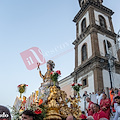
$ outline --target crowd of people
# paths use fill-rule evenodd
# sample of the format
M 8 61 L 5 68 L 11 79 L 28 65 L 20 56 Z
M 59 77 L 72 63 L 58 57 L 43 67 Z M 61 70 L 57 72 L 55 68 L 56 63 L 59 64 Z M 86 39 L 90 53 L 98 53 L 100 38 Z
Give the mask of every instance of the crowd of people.
M 8 108 L 4 106 L 0 105 L 0 120 L 12 120 L 10 112 Z M 34 119 L 35 117 L 35 113 L 34 115 L 33 111 L 29 110 L 26 110 L 22 113 L 21 120 L 36 120 Z
M 97 103 L 95 103 L 92 101 L 91 100 L 91 94 L 88 95 L 86 90 L 85 93 L 84 92 L 83 96 L 88 104 L 88 106 L 87 106 L 85 111 L 82 111 L 81 117 L 80 115 L 81 120 L 110 120 L 110 117 L 113 116 L 113 120 L 118 120 L 118 119 L 120 116 L 120 89 L 115 89 L 111 88 L 113 89 L 109 89 L 109 95 L 106 95 L 104 91 L 100 92 L 98 91 L 96 94 L 92 93 L 92 94 L 96 95 Z M 35 115 L 32 111 L 28 110 L 27 110 L 22 113 L 21 120 L 34 120 Z M 8 108 L 4 107 L 5 106 L 0 106 L 0 114 L 4 116 L 2 117 L 6 120 L 11 120 L 11 116 L 9 111 Z M 70 115 L 65 119 L 68 120 L 74 120 L 74 117 L 71 115 Z M 8 119 L 5 119 L 6 118 Z
M 88 106 L 86 108 L 86 113 L 85 115 L 85 111 L 83 111 L 81 116 L 79 117 L 83 120 L 102 120 L 104 117 L 104 120 L 110 120 L 111 115 L 113 118 L 113 120 L 118 120 L 118 119 L 120 115 L 120 89 L 114 88 L 116 89 L 111 88 L 113 89 L 109 89 L 109 95 L 107 95 L 106 96 L 105 91 L 100 92 L 99 90 L 96 94 L 97 103 L 95 103 L 92 101 L 91 100 L 91 94 L 88 95 L 86 90 L 84 94 L 83 95 L 83 96 L 88 104 Z M 93 92 L 92 94 L 94 94 Z

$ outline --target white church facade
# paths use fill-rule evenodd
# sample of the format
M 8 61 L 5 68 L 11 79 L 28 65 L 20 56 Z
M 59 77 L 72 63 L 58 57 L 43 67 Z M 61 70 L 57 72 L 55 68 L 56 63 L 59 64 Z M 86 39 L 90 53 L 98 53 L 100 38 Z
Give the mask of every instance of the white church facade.
M 120 88 L 120 52 L 117 51 L 115 45 L 116 47 L 116 34 L 115 34 L 112 22 L 112 17 L 111 17 L 114 13 L 112 10 L 102 5 L 102 0 L 79 0 L 79 3 L 81 8 L 80 10 L 74 18 L 73 21 L 75 22 L 76 26 L 76 38 L 73 43 L 75 51 L 75 67 L 73 72 L 68 76 L 59 81 L 60 87 L 67 92 L 68 96 L 70 95 L 74 95 L 74 91 L 72 90 L 71 85 L 74 81 L 74 83 L 79 83 L 83 85 L 81 90 L 80 92 L 81 96 L 86 90 L 89 93 L 100 91 L 107 88 L 113 87 Z M 108 51 L 112 53 L 109 54 L 107 49 L 111 49 Z M 110 64 L 108 63 L 111 62 Z

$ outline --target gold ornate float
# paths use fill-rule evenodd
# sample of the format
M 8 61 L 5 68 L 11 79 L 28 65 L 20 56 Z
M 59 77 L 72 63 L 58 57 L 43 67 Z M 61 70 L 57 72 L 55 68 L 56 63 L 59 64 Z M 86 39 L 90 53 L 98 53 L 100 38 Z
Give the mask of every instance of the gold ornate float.
M 53 69 L 55 65 L 53 61 L 49 60 L 47 63 L 47 71 L 45 75 L 42 75 L 40 68 L 40 64 L 38 64 L 38 67 L 40 75 L 43 79 L 43 83 L 41 85 L 40 89 L 34 93 L 29 97 L 27 99 L 24 103 L 26 104 L 23 104 L 23 102 L 21 102 L 21 98 L 19 98 L 21 103 L 20 109 L 18 106 L 17 109 L 20 111 L 18 112 L 19 114 L 21 110 L 21 106 L 22 106 L 22 110 L 30 109 L 31 109 L 39 116 L 37 120 L 60 120 L 65 119 L 70 115 L 74 116 L 77 119 L 75 120 L 80 120 L 80 118 L 81 112 L 80 107 L 78 104 L 80 101 L 80 97 L 78 93 L 77 97 L 73 97 L 67 98 L 67 95 L 65 91 L 61 90 L 58 84 L 58 77 L 60 76 L 61 72 L 59 71 L 53 71 Z M 82 85 L 76 84 L 78 85 L 72 84 L 73 89 L 77 91 L 79 94 L 80 86 Z M 14 108 L 16 108 L 16 107 L 17 103 L 15 102 Z M 20 120 L 18 119 L 14 118 L 17 120 Z M 18 99 L 17 101 L 19 101 Z

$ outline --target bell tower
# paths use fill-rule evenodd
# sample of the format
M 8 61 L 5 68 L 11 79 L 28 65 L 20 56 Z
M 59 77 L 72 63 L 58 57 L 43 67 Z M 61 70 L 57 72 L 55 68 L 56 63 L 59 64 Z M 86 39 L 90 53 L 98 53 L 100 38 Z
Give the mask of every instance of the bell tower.
M 80 92 L 86 91 L 86 90 L 90 92 L 96 92 L 103 89 L 108 87 L 110 88 L 111 86 L 109 70 L 108 66 L 107 49 L 106 47 L 110 48 L 112 53 L 112 57 L 117 58 L 113 60 L 115 68 L 114 75 L 114 81 L 112 81 L 112 85 L 113 83 L 115 87 L 120 87 L 120 79 L 119 81 L 120 73 L 120 59 L 119 59 L 114 46 L 115 46 L 116 35 L 114 32 L 114 30 L 112 22 L 112 17 L 111 17 L 114 13 L 112 10 L 106 7 L 102 4 L 104 0 L 78 0 L 80 7 L 80 9 L 76 16 L 74 17 L 73 21 L 75 22 L 76 26 L 76 38 L 73 43 L 75 47 L 75 68 L 73 73 L 74 79 L 74 81 L 83 84 L 82 91 Z

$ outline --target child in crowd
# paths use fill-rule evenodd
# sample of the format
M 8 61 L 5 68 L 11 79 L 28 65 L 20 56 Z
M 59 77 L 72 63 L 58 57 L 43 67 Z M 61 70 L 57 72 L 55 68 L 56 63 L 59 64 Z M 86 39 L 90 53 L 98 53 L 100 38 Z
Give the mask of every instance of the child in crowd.
M 82 111 L 82 113 L 80 117 L 82 120 L 86 120 L 87 116 L 86 116 L 84 111 Z

